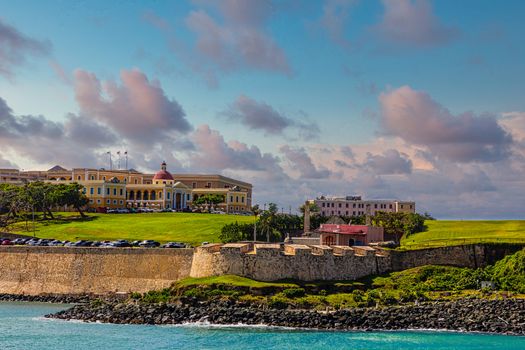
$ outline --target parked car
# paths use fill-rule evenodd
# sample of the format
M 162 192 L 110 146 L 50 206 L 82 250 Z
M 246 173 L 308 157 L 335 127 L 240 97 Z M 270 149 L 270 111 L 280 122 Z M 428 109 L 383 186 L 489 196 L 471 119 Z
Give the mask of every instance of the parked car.
M 12 242 L 16 245 L 25 245 L 29 239 L 30 238 L 17 238 Z
M 152 240 L 145 240 L 141 242 L 140 241 L 139 246 L 142 247 L 150 248 L 159 247 L 160 245 L 160 243 Z
M 59 240 L 53 240 L 47 243 L 48 246 L 63 246 L 64 244 L 65 243 Z
M 139 245 L 141 241 L 136 240 L 134 241 L 133 241 L 130 243 L 132 247 L 139 247 Z
M 14 243 L 9 239 L 2 239 L 0 240 L 1 242 L 0 244 L 3 245 L 13 245 Z
M 80 240 L 78 241 L 73 243 L 69 246 L 76 247 L 87 247 L 91 246 L 93 242 L 88 240 Z
M 116 210 L 117 213 L 122 214 L 130 213 L 129 209 L 125 208 L 120 208 Z
M 184 243 L 178 242 L 169 242 L 167 243 L 162 245 L 161 247 L 164 248 L 186 248 L 186 245 Z
M 111 242 L 113 248 L 114 247 L 131 247 L 131 244 L 126 240 L 120 239 L 122 240 L 118 240 Z

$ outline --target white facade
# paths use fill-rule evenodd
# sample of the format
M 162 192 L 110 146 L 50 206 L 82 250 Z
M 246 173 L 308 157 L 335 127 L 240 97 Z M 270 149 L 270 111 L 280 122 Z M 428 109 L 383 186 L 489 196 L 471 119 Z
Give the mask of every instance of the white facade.
M 338 215 L 343 216 L 360 216 L 368 214 L 373 216 L 377 212 L 394 212 L 415 213 L 415 202 L 394 200 L 362 200 L 360 196 L 334 197 L 322 197 L 310 201 L 311 203 L 315 203 L 320 210 L 320 214 L 326 216 Z

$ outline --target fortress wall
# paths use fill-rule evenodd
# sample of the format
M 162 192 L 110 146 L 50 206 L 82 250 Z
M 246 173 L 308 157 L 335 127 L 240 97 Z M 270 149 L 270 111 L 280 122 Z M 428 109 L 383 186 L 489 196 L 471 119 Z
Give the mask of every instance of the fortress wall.
M 370 275 L 402 270 L 423 265 L 446 265 L 475 268 L 491 264 L 507 255 L 522 249 L 524 245 L 471 245 L 407 251 L 376 249 L 368 247 L 287 245 L 238 243 L 234 244 L 212 244 L 192 249 L 150 249 L 47 247 L 0 246 L 0 293 L 17 294 L 104 294 L 118 292 L 143 292 L 168 287 L 175 281 L 188 277 L 205 277 L 232 274 L 263 281 L 293 279 L 306 281 L 321 280 L 353 280 Z
M 49 293 L 56 294 L 103 294 L 115 292 L 141 292 L 168 287 L 173 282 L 189 276 L 193 255 L 193 249 L 135 249 L 127 248 L 117 249 L 107 248 L 39 247 L 9 246 L 0 248 L 0 293 L 37 295 Z

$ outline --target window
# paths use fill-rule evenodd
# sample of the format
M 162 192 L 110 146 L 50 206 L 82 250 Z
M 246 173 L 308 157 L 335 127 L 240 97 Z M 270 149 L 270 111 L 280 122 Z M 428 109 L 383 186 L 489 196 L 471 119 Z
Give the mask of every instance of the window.
M 96 179 L 95 178 L 92 174 L 90 178 L 92 179 L 90 180 L 92 180 Z
M 93 201 L 95 200 L 91 199 L 88 201 L 92 204 L 95 202 Z
M 170 197 L 170 192 L 167 192 L 167 198 L 169 201 Z
M 101 189 L 99 186 L 97 189 L 97 194 L 100 195 L 101 193 Z
M 354 202 L 353 204 L 353 208 L 356 208 L 356 204 Z
M 100 204 L 101 202 L 100 198 L 99 200 L 98 198 L 97 203 Z
M 241 197 L 241 202 L 244 203 L 244 197 Z
M 332 209 L 335 205 L 335 203 L 331 203 L 331 204 Z
M 166 181 L 163 181 L 163 184 L 166 184 Z
M 410 209 L 413 209 L 413 205 L 410 205 Z
M 104 182 L 106 179 L 105 175 L 103 178 Z
M 110 204 L 110 200 L 108 198 L 106 202 L 108 204 Z
M 117 194 L 117 190 L 115 187 L 113 190 L 113 195 L 116 196 Z
M 350 215 L 349 214 L 348 210 L 347 212 L 346 210 L 346 216 Z
M 401 209 L 405 208 L 404 207 L 404 205 L 401 205 Z
M 353 210 L 353 216 L 357 215 L 356 214 L 355 210 L 354 212 Z
M 240 197 L 236 196 L 236 202 L 239 202 L 239 198 Z
M 190 194 L 187 194 L 186 196 L 186 200 L 188 200 L 189 202 L 190 198 Z
M 393 208 L 392 204 L 390 204 L 389 207 L 391 210 Z
M 377 204 L 375 204 L 374 207 L 376 210 L 378 208 Z
M 113 200 L 113 204 L 117 204 L 117 200 Z
M 121 187 L 120 192 L 120 196 L 124 195 L 123 194 L 123 190 Z
M 325 207 L 325 203 L 323 201 L 322 205 L 323 209 Z
M 94 193 L 94 189 L 92 186 L 90 189 L 90 194 L 93 195 Z
M 349 206 L 347 202 L 345 206 L 347 209 Z
M 196 182 L 192 182 L 192 188 L 196 188 L 196 184 L 197 186 Z
M 342 214 L 340 213 L 342 212 L 338 211 L 338 215 Z
M 123 200 L 120 200 L 120 204 L 122 205 L 123 204 Z
M 81 180 L 81 176 L 77 176 L 77 180 Z
M 207 185 L 208 189 L 209 188 L 213 187 L 211 186 L 211 182 L 208 182 Z
M 338 205 L 340 209 L 342 206 L 342 204 L 340 203 Z
M 134 183 L 137 184 L 138 182 L 137 178 L 136 180 L 135 178 Z
M 230 196 L 230 202 L 233 202 L 233 196 Z
M 109 194 L 110 196 L 110 188 L 107 188 L 107 192 L 106 190 L 108 196 Z

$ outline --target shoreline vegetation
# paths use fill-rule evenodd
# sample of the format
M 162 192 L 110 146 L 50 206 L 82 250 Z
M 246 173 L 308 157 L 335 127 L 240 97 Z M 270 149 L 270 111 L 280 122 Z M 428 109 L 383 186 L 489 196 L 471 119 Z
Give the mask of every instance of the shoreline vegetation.
M 379 276 L 372 276 L 356 281 L 343 281 L 301 282 L 295 281 L 261 282 L 237 276 L 222 276 L 203 278 L 190 278 L 180 281 L 165 289 L 141 294 L 133 293 L 127 297 L 93 299 L 47 317 L 69 320 L 73 319 L 94 322 L 141 324 L 179 324 L 189 322 L 205 322 L 221 324 L 241 324 L 323 329 L 332 330 L 365 330 L 442 329 L 460 331 L 499 333 L 525 335 L 525 249 L 484 268 L 475 269 L 439 266 L 425 266 Z

